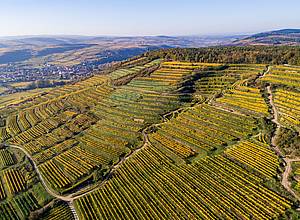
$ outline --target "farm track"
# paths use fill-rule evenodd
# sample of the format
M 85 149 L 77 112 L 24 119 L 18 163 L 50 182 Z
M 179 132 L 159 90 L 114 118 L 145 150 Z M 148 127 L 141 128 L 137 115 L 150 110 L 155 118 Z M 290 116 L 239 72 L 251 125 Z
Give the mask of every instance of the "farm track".
M 74 198 L 70 198 L 67 196 L 63 196 L 59 195 L 55 192 L 49 187 L 48 186 L 45 181 L 40 172 L 38 169 L 37 165 L 36 165 L 31 156 L 26 150 L 18 146 L 14 145 L 7 145 L 10 147 L 18 149 L 22 151 L 28 158 L 33 165 L 39 177 L 39 178 L 44 186 L 47 192 L 54 197 L 61 200 L 68 202 L 68 204 L 74 216 L 74 218 L 75 220 L 79 220 L 79 219 L 76 212 L 74 207 L 72 203 L 73 199 Z M 51 204 L 51 202 L 47 204 L 45 208 L 44 206 L 43 209 L 49 207 Z
M 107 182 L 113 174 L 119 167 L 122 164 L 132 156 L 137 153 L 142 149 L 146 147 L 146 146 L 150 146 L 150 142 L 146 133 L 146 130 L 150 127 L 158 125 L 159 123 L 157 124 L 153 124 L 146 128 L 142 131 L 143 139 L 143 145 L 130 152 L 127 156 L 123 157 L 120 161 L 113 166 L 110 171 L 105 177 L 100 184 L 97 185 L 87 190 L 83 193 L 82 193 L 78 195 L 75 195 L 79 193 L 77 192 L 64 196 L 58 194 L 49 187 L 45 181 L 36 164 L 29 153 L 24 149 L 21 147 L 14 145 L 6 145 L 8 146 L 22 151 L 33 165 L 43 185 L 48 193 L 57 199 L 67 202 L 73 214 L 75 220 L 79 220 L 79 218 L 77 214 L 74 206 L 73 203 L 74 200 L 84 196 L 97 190 Z M 50 203 L 48 203 L 48 206 L 50 206 Z M 161 122 L 164 123 L 165 121 Z
M 55 197 L 62 200 L 66 201 L 70 201 L 71 200 L 66 200 L 68 199 L 64 196 L 59 195 L 55 192 L 49 187 L 48 186 L 45 181 L 40 172 L 36 164 L 33 160 L 30 154 L 24 149 L 23 148 L 16 145 L 6 145 L 9 147 L 15 148 L 21 150 L 27 157 L 30 161 L 37 173 L 39 177 L 39 178 L 44 186 L 47 192 L 54 197 Z
M 298 157 L 296 158 L 284 158 L 284 160 L 286 164 L 285 170 L 282 176 L 282 184 L 288 192 L 290 192 L 299 202 L 300 200 L 300 196 L 297 195 L 293 190 L 291 186 L 291 182 L 289 180 L 290 173 L 292 172 L 292 165 L 291 167 L 292 162 L 299 162 L 300 160 L 300 158 Z
M 257 78 L 262 78 L 267 74 L 270 72 L 271 68 L 271 66 L 268 66 L 266 71 L 262 72 L 264 73 Z
M 19 146 L 15 145 L 6 144 L 6 146 L 14 148 L 22 151 L 30 161 L 37 173 L 41 182 L 45 188 L 48 193 L 54 197 L 63 201 L 67 202 L 76 220 L 79 219 L 73 205 L 73 201 L 90 193 L 97 190 L 107 182 L 112 176 L 115 171 L 125 162 L 134 155 L 144 148 L 151 145 L 147 134 L 147 130 L 152 127 L 156 127 L 169 121 L 165 116 L 171 115 L 171 117 L 175 117 L 176 113 L 180 113 L 185 111 L 189 109 L 193 109 L 196 105 L 192 107 L 183 107 L 167 113 L 162 116 L 162 122 L 150 125 L 142 130 L 143 140 L 143 144 L 139 147 L 130 152 L 129 154 L 119 160 L 119 162 L 112 166 L 110 171 L 99 184 L 96 184 L 92 186 L 88 186 L 84 188 L 79 191 L 66 195 L 61 195 L 56 192 L 50 187 L 49 187 L 30 154 L 23 148 Z
M 284 66 L 291 67 L 300 68 L 300 66 L 294 65 L 284 64 Z
M 268 95 L 270 105 L 272 106 L 273 116 L 272 123 L 273 121 L 276 125 L 276 129 L 271 140 L 272 145 L 277 155 L 282 157 L 285 163 L 285 169 L 282 175 L 282 178 L 281 183 L 285 189 L 299 201 L 300 201 L 300 196 L 297 195 L 294 191 L 291 186 L 291 182 L 289 180 L 290 173 L 292 172 L 292 165 L 291 167 L 292 162 L 295 162 L 300 161 L 300 157 L 292 158 L 288 157 L 288 154 L 285 158 L 284 155 L 280 149 L 276 144 L 276 141 L 275 141 L 281 127 L 281 125 L 278 119 L 279 119 L 279 115 L 275 105 L 273 101 L 273 96 L 270 85 L 267 88 Z
M 36 210 L 32 212 L 33 215 L 36 216 L 34 215 L 39 215 L 39 214 L 44 212 L 46 210 L 51 206 L 53 206 L 56 199 L 52 200 L 48 203 L 39 209 Z
M 283 154 L 280 149 L 276 144 L 276 138 L 281 127 L 281 124 L 280 124 L 278 119 L 279 117 L 277 109 L 275 106 L 273 99 L 273 96 L 270 85 L 269 87 L 268 85 L 267 89 L 269 102 L 272 108 L 273 115 L 272 122 L 276 124 L 276 129 L 272 137 L 271 142 L 277 155 L 279 156 L 283 156 Z

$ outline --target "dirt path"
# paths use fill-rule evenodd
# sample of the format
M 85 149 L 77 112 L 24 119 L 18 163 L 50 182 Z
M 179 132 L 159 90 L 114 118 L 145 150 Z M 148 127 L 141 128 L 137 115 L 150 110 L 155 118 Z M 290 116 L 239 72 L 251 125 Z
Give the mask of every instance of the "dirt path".
M 137 148 L 129 153 L 128 155 L 124 157 L 116 164 L 112 167 L 109 176 L 108 174 L 106 179 L 108 179 L 121 165 L 131 157 L 147 146 L 149 146 L 150 141 L 149 143 L 148 135 L 146 134 L 146 130 L 150 127 L 154 125 L 152 125 L 146 128 L 142 131 L 143 139 L 143 145 L 142 145 L 138 148 Z M 83 193 L 81 196 L 84 195 Z M 85 194 L 87 194 L 86 192 Z
M 288 158 L 284 158 L 284 160 L 286 163 L 285 171 L 284 172 L 282 176 L 282 184 L 286 190 L 292 194 L 298 201 L 300 201 L 300 197 L 294 192 L 291 186 L 291 184 L 289 180 L 290 173 L 292 172 L 292 165 L 291 167 L 292 162 L 296 162 L 300 161 L 300 157 L 298 158 L 292 158 L 294 159 Z
M 31 216 L 40 216 L 40 214 L 41 214 L 49 208 L 49 207 L 54 205 L 55 199 L 54 199 L 39 209 L 35 210 L 34 211 L 30 213 L 29 219 L 31 219 L 30 215 Z
M 24 149 L 21 147 L 14 145 L 7 145 L 7 146 L 21 150 L 28 158 L 29 160 L 33 165 L 41 181 L 47 192 L 51 195 L 56 198 L 64 201 L 67 202 L 74 216 L 75 220 L 79 220 L 79 218 L 77 214 L 74 206 L 73 203 L 74 200 L 84 196 L 97 190 L 107 182 L 112 175 L 123 163 L 142 149 L 150 145 L 150 142 L 146 133 L 146 130 L 150 127 L 159 124 L 155 124 L 146 128 L 142 131 L 143 139 L 144 144 L 140 146 L 142 147 L 137 148 L 131 152 L 125 157 L 123 158 L 111 168 L 110 172 L 105 177 L 103 181 L 95 187 L 91 187 L 90 189 L 85 188 L 80 191 L 86 191 L 83 193 L 77 192 L 64 196 L 58 194 L 49 187 L 48 186 L 42 175 L 39 170 L 36 164 L 29 153 Z M 75 195 L 79 193 L 81 194 L 77 195 Z
M 49 187 L 48 186 L 40 172 L 36 164 L 33 160 L 31 156 L 26 150 L 21 147 L 14 145 L 7 145 L 7 146 L 21 150 L 28 158 L 33 165 L 39 177 L 39 178 L 44 186 L 47 192 L 54 197 L 60 199 L 64 201 L 71 201 L 71 199 L 66 196 L 62 196 L 58 194 Z
M 300 201 L 300 197 L 294 192 L 291 186 L 291 184 L 289 180 L 290 173 L 292 172 L 292 165 L 291 167 L 292 162 L 300 161 L 300 157 L 294 158 L 284 157 L 284 155 L 280 149 L 276 144 L 276 138 L 281 127 L 281 125 L 279 121 L 279 114 L 274 103 L 272 91 L 270 86 L 268 86 L 267 89 L 268 94 L 269 102 L 272 108 L 273 113 L 273 117 L 272 121 L 276 124 L 276 129 L 271 140 L 272 145 L 274 149 L 278 156 L 281 156 L 285 162 L 285 170 L 282 175 L 282 179 L 281 183 L 286 190 L 291 194 L 299 201 Z
M 289 67 L 291 67 L 300 68 L 300 66 L 294 65 L 284 64 L 284 66 Z
M 21 150 L 28 158 L 33 165 L 41 181 L 47 192 L 51 195 L 56 198 L 67 202 L 72 205 L 73 200 L 77 199 L 83 196 L 96 190 L 107 182 L 107 181 L 111 176 L 115 170 L 119 168 L 119 166 L 127 160 L 132 156 L 145 147 L 149 145 L 148 135 L 144 131 L 148 128 L 144 129 L 142 133 L 143 134 L 144 144 L 140 146 L 142 147 L 137 148 L 131 152 L 125 157 L 123 158 L 117 163 L 113 166 L 112 167 L 109 173 L 100 184 L 97 185 L 97 187 L 91 187 L 91 189 L 88 189 L 89 186 L 83 189 L 81 189 L 81 191 L 85 191 L 84 193 L 77 195 L 75 195 L 81 192 L 75 192 L 65 196 L 60 195 L 49 187 L 46 182 L 44 178 L 40 172 L 36 164 L 33 160 L 30 154 L 24 149 L 18 146 L 14 145 L 7 145 L 7 146 Z
M 267 89 L 267 91 L 269 95 L 268 97 L 270 105 L 271 105 L 273 113 L 273 117 L 272 122 L 274 122 L 276 125 L 276 129 L 273 135 L 271 140 L 272 146 L 273 146 L 275 151 L 278 156 L 282 156 L 284 155 L 281 151 L 279 147 L 276 145 L 276 141 L 275 141 L 278 134 L 280 130 L 281 126 L 281 124 L 279 122 L 279 114 L 273 100 L 273 96 L 272 91 L 270 86 L 268 86 Z
M 142 131 L 143 139 L 143 144 L 139 147 L 130 152 L 130 153 L 121 159 L 120 158 L 119 162 L 112 166 L 110 171 L 99 184 L 97 184 L 83 188 L 78 191 L 64 196 L 59 194 L 52 189 L 52 188 L 48 186 L 44 178 L 40 172 L 38 168 L 38 167 L 29 153 L 23 148 L 19 146 L 7 144 L 6 146 L 18 149 L 22 151 L 28 158 L 29 160 L 33 165 L 43 185 L 48 193 L 54 197 L 61 200 L 68 202 L 69 205 L 71 209 L 75 211 L 73 204 L 73 201 L 92 192 L 97 190 L 107 182 L 113 174 L 124 162 L 144 148 L 151 145 L 151 144 L 148 137 L 147 132 L 148 129 L 154 126 L 158 126 L 162 124 L 167 122 L 166 116 L 171 114 L 173 118 L 177 112 L 178 113 L 179 113 L 187 109 L 191 109 L 195 107 L 189 107 L 187 108 L 180 108 L 170 112 L 162 116 L 163 120 L 162 122 L 150 125 Z
M 87 191 L 79 195 L 74 195 L 77 193 L 72 194 L 72 198 L 71 196 L 72 201 L 88 194 L 99 189 L 101 186 L 105 185 L 110 178 L 117 169 L 130 158 L 136 154 L 140 151 L 148 146 L 151 146 L 151 142 L 150 142 L 147 134 L 147 130 L 152 127 L 158 126 L 167 122 L 169 121 L 166 118 L 167 115 L 172 115 L 172 117 L 174 117 L 176 113 L 180 113 L 186 109 L 191 109 L 195 107 L 188 107 L 186 108 L 180 108 L 165 114 L 162 117 L 163 121 L 159 123 L 153 124 L 147 127 L 142 131 L 143 139 L 143 144 L 139 147 L 129 153 L 129 154 L 124 157 L 117 163 L 112 167 L 109 173 L 110 174 L 107 174 L 102 182 L 98 185 L 90 190 Z
M 267 74 L 270 72 L 271 68 L 271 66 L 267 66 L 267 70 L 263 72 L 263 74 L 257 78 L 262 78 Z

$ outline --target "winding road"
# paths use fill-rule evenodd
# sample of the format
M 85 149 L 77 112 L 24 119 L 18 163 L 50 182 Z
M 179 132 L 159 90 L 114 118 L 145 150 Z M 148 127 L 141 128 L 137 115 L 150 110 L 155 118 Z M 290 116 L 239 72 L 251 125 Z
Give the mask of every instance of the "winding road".
M 38 175 L 46 191 L 55 198 L 59 199 L 63 201 L 67 202 L 74 216 L 75 220 L 79 219 L 73 204 L 73 201 L 90 193 L 97 190 L 107 182 L 115 171 L 127 160 L 138 152 L 144 148 L 148 146 L 151 146 L 151 144 L 148 137 L 147 132 L 148 129 L 154 126 L 158 126 L 162 124 L 167 122 L 166 116 L 170 114 L 174 117 L 175 113 L 179 113 L 186 108 L 180 108 L 173 111 L 167 113 L 162 116 L 163 121 L 159 123 L 153 124 L 149 126 L 142 130 L 143 140 L 143 144 L 139 147 L 130 152 L 130 153 L 121 159 L 115 164 L 111 167 L 111 169 L 107 175 L 104 178 L 100 184 L 96 184 L 92 186 L 88 186 L 79 190 L 79 191 L 66 195 L 61 195 L 56 192 L 50 187 L 49 187 L 44 178 L 40 172 L 37 166 L 32 157 L 25 149 L 21 147 L 16 145 L 6 144 L 7 147 L 9 147 L 17 149 L 23 152 L 29 160 L 31 164 L 32 164 Z M 187 107 L 190 108 L 194 108 L 192 107 Z
M 112 166 L 110 171 L 106 176 L 102 182 L 95 188 L 93 188 L 86 190 L 89 186 L 85 188 L 81 189 L 81 191 L 85 191 L 85 192 L 79 195 L 75 195 L 79 193 L 80 192 L 75 192 L 67 195 L 65 196 L 61 195 L 56 192 L 50 187 L 49 187 L 44 178 L 40 172 L 36 164 L 29 153 L 24 149 L 21 147 L 14 145 L 6 145 L 6 146 L 18 149 L 22 151 L 33 165 L 43 185 L 48 193 L 54 197 L 72 204 L 73 200 L 77 199 L 83 196 L 96 190 L 106 182 L 112 174 L 120 165 L 143 148 L 149 145 L 148 137 L 144 130 L 148 129 L 148 127 L 142 131 L 144 141 L 143 145 L 140 146 L 142 147 L 137 148 L 129 153 L 128 155 L 122 158 L 119 162 Z
M 271 142 L 277 155 L 282 157 L 286 165 L 285 170 L 282 175 L 282 179 L 281 183 L 285 189 L 299 201 L 300 201 L 300 197 L 295 193 L 291 186 L 291 182 L 289 180 L 290 173 L 292 172 L 292 165 L 291 167 L 292 162 L 295 162 L 300 161 L 300 157 L 293 158 L 289 158 L 289 156 L 284 157 L 283 154 L 280 149 L 277 145 L 275 141 L 281 127 L 281 125 L 278 119 L 279 119 L 279 114 L 275 105 L 273 99 L 272 91 L 270 86 L 267 86 L 267 91 L 269 95 L 269 102 L 272 108 L 273 113 L 273 117 L 272 121 L 276 124 L 276 129 L 273 135 Z
M 107 182 L 107 181 L 113 173 L 118 167 L 132 156 L 142 149 L 149 145 L 149 140 L 146 131 L 150 126 L 149 126 L 142 131 L 143 139 L 144 144 L 140 146 L 142 147 L 137 148 L 131 152 L 125 157 L 124 157 L 117 163 L 113 166 L 112 167 L 110 171 L 105 177 L 103 181 L 96 187 L 89 189 L 83 193 L 78 195 L 75 195 L 79 193 L 77 192 L 64 196 L 58 194 L 49 187 L 46 182 L 39 170 L 36 164 L 29 153 L 23 148 L 16 145 L 5 145 L 22 151 L 27 157 L 34 167 L 46 191 L 51 195 L 56 198 L 64 201 L 67 202 L 73 214 L 75 220 L 79 220 L 79 218 L 77 214 L 74 206 L 73 203 L 74 200 L 86 195 L 96 190 Z M 82 192 L 85 188 L 82 190 L 81 188 Z
M 36 164 L 33 160 L 30 154 L 23 148 L 16 145 L 6 145 L 9 147 L 15 148 L 22 151 L 27 157 L 32 164 L 33 164 L 34 168 L 36 171 L 39 177 L 39 178 L 44 186 L 47 192 L 54 197 L 55 197 L 64 201 L 72 201 L 67 198 L 69 197 L 63 196 L 62 196 L 58 194 L 49 187 L 48 186 L 45 181 L 38 168 Z
M 24 149 L 18 146 L 14 145 L 6 145 L 8 146 L 22 151 L 27 157 L 34 167 L 45 189 L 49 194 L 56 198 L 67 202 L 73 214 L 75 220 L 79 220 L 79 219 L 76 212 L 72 202 L 73 202 L 74 198 L 70 198 L 69 196 L 62 196 L 53 191 L 46 183 L 38 168 L 36 164 L 33 160 L 30 154 Z M 51 204 L 51 202 L 47 204 L 46 207 Z M 43 208 L 45 208 L 44 206 Z
M 288 158 L 284 158 L 284 160 L 286 164 L 285 170 L 282 176 L 282 184 L 288 192 L 290 192 L 299 202 L 300 200 L 300 196 L 297 195 L 293 190 L 291 186 L 291 182 L 289 180 L 289 176 L 292 171 L 292 167 L 291 166 L 292 162 L 296 162 L 300 161 L 300 158 L 293 158 L 295 159 Z
M 273 146 L 275 151 L 278 156 L 282 156 L 285 155 L 281 152 L 280 148 L 276 145 L 276 138 L 280 130 L 281 126 L 281 124 L 279 122 L 279 114 L 273 100 L 273 96 L 271 88 L 271 86 L 268 86 L 267 89 L 269 102 L 272 108 L 273 113 L 273 117 L 272 122 L 276 124 L 276 129 L 273 135 L 271 140 L 272 146 Z

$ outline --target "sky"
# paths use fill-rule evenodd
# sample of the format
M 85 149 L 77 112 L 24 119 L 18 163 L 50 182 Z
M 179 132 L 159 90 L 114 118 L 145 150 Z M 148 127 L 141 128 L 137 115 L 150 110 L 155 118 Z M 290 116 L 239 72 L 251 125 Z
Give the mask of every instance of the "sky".
M 299 11 L 300 5 L 300 0 L 173 0 L 0 0 L 0 36 L 31 35 L 86 35 L 90 36 L 99 35 L 114 36 L 112 35 L 126 36 L 149 35 L 213 35 L 246 34 L 277 29 L 288 28 L 300 28 L 300 15 Z

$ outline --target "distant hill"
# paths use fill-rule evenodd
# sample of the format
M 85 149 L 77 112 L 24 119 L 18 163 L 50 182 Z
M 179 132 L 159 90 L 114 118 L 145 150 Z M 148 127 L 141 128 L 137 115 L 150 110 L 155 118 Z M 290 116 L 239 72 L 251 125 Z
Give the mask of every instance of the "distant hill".
M 205 36 L 166 36 L 162 35 L 156 36 L 71 36 L 66 35 L 48 36 L 46 35 L 10 37 L 0 37 L 0 64 L 17 63 L 21 65 L 26 62 L 33 66 L 39 66 L 47 64 L 51 64 L 65 66 L 69 66 L 87 63 L 93 63 L 102 64 L 108 62 L 117 61 L 141 54 L 147 51 L 169 48 L 197 48 L 215 46 L 238 46 L 261 45 L 300 45 L 300 29 L 285 29 L 260 33 L 249 36 L 243 35 Z
M 237 40 L 233 42 L 233 45 L 247 46 L 248 45 L 300 45 L 300 29 L 281 29 L 283 30 L 278 30 L 260 33 L 252 35 L 242 39 Z
M 16 40 L 16 42 L 25 44 L 40 45 L 57 45 L 69 43 L 64 40 L 56 38 L 46 37 L 33 37 L 31 38 L 27 38 Z
M 10 37 L 0 38 L 0 48 L 6 48 L 0 51 L 0 64 L 5 64 L 17 62 L 31 62 L 31 64 L 38 66 L 48 63 L 68 66 L 82 63 L 91 62 L 101 63 L 108 62 L 117 61 L 141 54 L 147 51 L 166 48 L 174 48 L 181 47 L 185 48 L 190 47 L 201 47 L 221 45 L 227 44 L 239 38 L 239 36 L 131 36 L 127 37 L 121 36 L 118 37 L 106 36 L 22 36 L 18 37 Z

